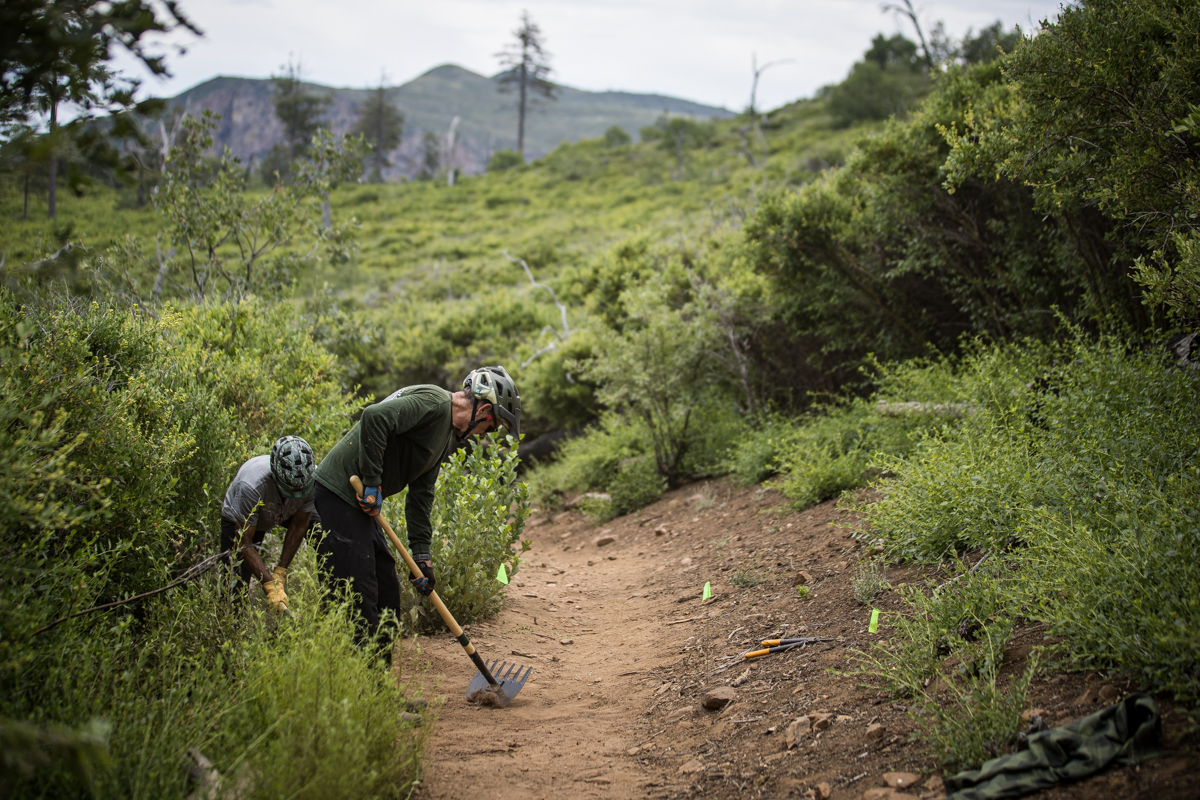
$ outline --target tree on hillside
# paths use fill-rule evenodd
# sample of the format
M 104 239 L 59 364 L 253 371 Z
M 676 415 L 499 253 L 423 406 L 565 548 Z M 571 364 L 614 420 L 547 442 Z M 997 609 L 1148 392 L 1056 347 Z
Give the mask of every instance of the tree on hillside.
M 929 77 L 925 60 L 918 52 L 918 45 L 898 33 L 888 38 L 879 33 L 872 41 L 872 45 L 843 82 L 825 90 L 828 98 L 830 111 L 838 125 L 845 126 L 864 120 L 880 120 L 893 115 L 904 116 L 928 93 Z
M 670 169 L 671 180 L 676 181 L 684 179 L 684 164 L 689 150 L 707 146 L 715 136 L 715 129 L 711 123 L 701 123 L 682 116 L 671 117 L 665 110 L 653 126 L 648 126 L 641 129 L 641 137 L 644 142 L 658 142 L 660 148 L 672 154 L 675 159 L 675 167 Z
M 530 19 L 529 11 L 523 11 L 521 19 L 521 26 L 513 32 L 514 41 L 497 55 L 506 71 L 499 80 L 501 91 L 517 91 L 518 135 L 517 150 L 524 158 L 525 124 L 528 110 L 537 102 L 554 100 L 555 85 L 547 79 L 552 70 L 549 64 L 550 54 L 545 51 L 540 27 Z
M 400 145 L 405 118 L 402 112 L 389 100 L 382 76 L 380 84 L 370 97 L 359 109 L 359 115 L 354 128 L 354 133 L 361 134 L 372 149 L 367 159 L 370 170 L 367 180 L 372 183 L 383 183 L 382 169 L 392 166 L 387 154 Z
M 305 156 L 313 137 L 322 125 L 323 119 L 332 102 L 332 95 L 311 93 L 302 83 L 302 64 L 289 61 L 283 68 L 282 75 L 272 75 L 273 93 L 272 100 L 276 116 L 284 130 L 284 140 L 274 145 L 262 162 L 261 173 L 264 181 L 270 185 L 282 180 L 291 179 L 291 162 Z
M 183 27 L 200 34 L 172 1 L 162 9 L 141 0 L 114 3 L 79 0 L 6 0 L 0 7 L 0 125 L 23 121 L 36 111 L 44 114 L 48 124 L 44 149 L 48 171 L 48 216 L 56 217 L 58 170 L 61 153 L 68 148 L 71 130 L 63 130 L 59 122 L 60 108 L 66 103 L 78 109 L 80 121 L 98 112 L 108 113 L 135 107 L 134 95 L 141 82 L 108 69 L 116 46 L 129 52 L 155 75 L 168 75 L 163 56 L 150 53 L 142 37 Z

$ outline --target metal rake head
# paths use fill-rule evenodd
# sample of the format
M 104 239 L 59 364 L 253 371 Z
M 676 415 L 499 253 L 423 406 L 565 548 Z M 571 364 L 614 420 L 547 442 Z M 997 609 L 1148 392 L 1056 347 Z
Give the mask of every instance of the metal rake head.
M 469 685 L 466 695 L 467 700 L 503 708 L 507 706 L 521 690 L 532 673 L 532 667 L 524 666 L 514 663 L 493 661 L 485 662 L 488 669 L 496 680 L 497 684 L 491 684 L 481 672 L 477 672 Z

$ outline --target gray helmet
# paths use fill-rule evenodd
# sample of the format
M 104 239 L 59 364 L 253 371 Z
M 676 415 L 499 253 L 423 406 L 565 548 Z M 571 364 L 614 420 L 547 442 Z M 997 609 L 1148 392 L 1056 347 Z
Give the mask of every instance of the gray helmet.
M 463 388 L 474 401 L 491 403 L 496 414 L 510 435 L 519 439 L 521 406 L 519 394 L 512 379 L 502 366 L 488 366 L 474 370 L 467 375 L 463 383 Z
M 271 449 L 270 460 L 270 468 L 277 487 L 281 495 L 290 498 L 304 497 L 312 492 L 316 466 L 313 450 L 305 440 L 296 436 L 284 436 L 276 441 Z

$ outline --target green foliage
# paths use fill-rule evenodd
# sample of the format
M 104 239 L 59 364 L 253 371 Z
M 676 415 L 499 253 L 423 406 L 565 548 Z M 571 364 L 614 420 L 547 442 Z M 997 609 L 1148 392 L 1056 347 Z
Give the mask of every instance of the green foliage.
M 512 168 L 524 165 L 525 161 L 521 153 L 516 150 L 506 149 L 495 151 L 488 160 L 487 169 L 489 173 L 506 171 Z
M 17 669 L 29 657 L 27 633 L 59 616 L 164 582 L 165 570 L 207 548 L 217 529 L 221 496 L 232 469 L 252 455 L 263 453 L 282 432 L 303 433 L 320 455 L 342 435 L 354 406 L 341 391 L 333 358 L 314 344 L 281 307 L 267 307 L 259 301 L 165 310 L 158 320 L 139 310 L 57 298 L 45 306 L 20 306 L 6 294 L 0 297 L 0 372 L 5 390 L 1 405 L 4 501 L 0 508 L 5 589 L 0 598 L 5 610 L 0 669 Z
M 619 464 L 616 475 L 607 486 L 612 498 L 612 505 L 616 516 L 630 513 L 654 502 L 660 498 L 667 487 L 667 480 L 658 473 L 654 460 L 649 455 L 627 460 Z
M 603 138 L 607 147 L 620 147 L 629 145 L 632 139 L 628 132 L 619 126 L 613 125 L 606 130 Z
M 870 604 L 880 592 L 890 588 L 883 565 L 878 560 L 864 560 L 859 564 L 859 568 L 852 585 L 852 592 L 856 601 L 864 605 Z
M 584 435 L 567 440 L 558 447 L 558 459 L 547 464 L 535 466 L 528 475 L 533 499 L 538 505 L 555 507 L 560 505 L 566 494 L 606 490 L 615 478 L 622 462 L 648 455 L 649 450 L 648 433 L 643 423 L 636 419 L 629 422 L 614 413 L 610 412 L 601 417 L 597 424 Z
M 431 553 L 437 574 L 437 592 L 461 625 L 496 613 L 503 602 L 504 586 L 494 579 L 502 563 L 511 579 L 519 572 L 522 554 L 530 549 L 531 543 L 520 538 L 530 511 L 529 486 L 517 476 L 516 440 L 493 432 L 473 447 L 456 451 L 441 468 L 431 518 L 434 531 Z M 440 629 L 444 624 L 433 607 L 402 581 L 403 591 L 409 608 L 404 623 L 414 629 Z M 397 533 L 404 541 L 403 501 L 406 491 L 387 501 L 387 517 L 398 522 Z
M 714 369 L 708 354 L 715 334 L 705 318 L 691 309 L 671 307 L 670 287 L 659 284 L 623 294 L 622 299 L 628 316 L 622 333 L 609 338 L 591 362 L 583 366 L 584 376 L 600 385 L 597 395 L 601 402 L 643 422 L 649 432 L 658 472 L 670 480 L 678 479 L 690 441 L 690 426 L 695 408 L 703 403 L 714 382 Z
M 272 102 L 276 118 L 283 128 L 284 139 L 272 147 L 260 166 L 260 173 L 264 182 L 269 186 L 282 182 L 288 182 L 294 177 L 295 169 L 293 162 L 304 158 L 310 142 L 317 136 L 322 124 L 322 118 L 328 110 L 333 100 L 332 94 L 325 95 L 313 93 L 302 83 L 301 64 L 291 62 L 289 57 L 289 63 L 284 66 L 282 74 L 272 76 Z
M 756 571 L 752 569 L 744 569 L 733 572 L 730 577 L 730 584 L 738 588 L 753 588 L 761 584 L 763 580 L 760 574 Z
M 1050 634 L 1064 637 L 1060 649 L 1081 665 L 1128 670 L 1142 685 L 1188 698 L 1200 696 L 1199 650 L 1189 631 L 1200 623 L 1199 512 L 1196 505 L 1200 476 L 1192 461 L 1200 446 L 1196 431 L 1195 372 L 1173 368 L 1155 353 L 1130 353 L 1117 342 L 1089 344 L 1082 340 L 1028 354 L 1007 346 L 983 350 L 964 368 L 961 388 L 971 395 L 976 412 L 965 417 L 959 429 L 928 439 L 908 459 L 882 458 L 879 463 L 899 479 L 877 502 L 863 509 L 893 556 L 932 561 L 955 551 L 979 549 L 1005 559 L 1013 569 L 1004 590 L 1029 616 L 1047 621 Z
M 867 53 L 868 58 L 855 64 L 846 80 L 827 90 L 830 110 L 839 125 L 846 126 L 865 120 L 882 120 L 892 116 L 902 117 L 916 108 L 927 93 L 930 81 L 920 61 L 918 70 L 913 68 L 907 63 L 888 61 L 886 66 L 882 66 Z M 896 39 L 904 39 L 897 34 Z
M 329 797 L 404 797 L 417 778 L 423 735 L 399 717 L 404 691 L 374 656 L 355 645 L 349 598 L 343 593 L 330 601 L 317 577 L 315 549 L 305 547 L 294 562 L 288 590 L 294 616 L 282 622 L 267 613 L 261 596 L 231 605 L 227 573 L 211 573 L 185 587 L 147 601 L 143 622 L 126 610 L 63 624 L 46 635 L 38 654 L 12 692 L 6 692 L 5 712 L 39 723 L 104 719 L 110 727 L 106 758 L 90 770 L 91 789 L 55 758 L 17 784 L 18 797 L 92 796 L 111 797 L 135 795 L 182 798 L 190 794 L 186 754 L 192 747 L 207 756 L 222 775 L 224 786 L 240 785 L 255 796 L 286 796 L 310 787 Z
M 1029 685 L 1036 671 L 1036 656 L 1024 673 L 1009 680 L 1005 689 L 1001 688 L 998 672 L 994 667 L 949 683 L 951 698 L 927 703 L 917 713 L 919 726 L 944 772 L 978 768 L 986 761 L 1013 751 L 1017 736 L 1024 725 L 1021 713 L 1028 708 L 1027 699 Z
M 355 645 L 348 597 L 326 598 L 311 546 L 294 561 L 288 586 L 294 615 L 286 621 L 267 615 L 257 592 L 248 605 L 230 602 L 228 573 L 217 571 L 155 598 L 35 631 L 68 614 L 168 583 L 201 554 L 212 553 L 223 490 L 234 468 L 285 432 L 301 433 L 321 456 L 345 431 L 355 404 L 341 390 L 334 358 L 314 343 L 287 307 L 256 301 L 163 308 L 158 319 L 138 308 L 48 296 L 38 305 L 20 306 L 8 293 L 0 295 L 1 452 L 0 553 L 0 717 L 63 735 L 29 745 L 30 767 L 14 778 L 16 796 L 124 796 L 185 797 L 190 790 L 181 758 L 192 747 L 205 753 L 230 782 L 252 781 L 255 794 L 289 795 L 311 785 L 325 797 L 402 796 L 416 779 L 421 740 L 399 716 L 400 690 L 381 665 Z
M 214 169 L 207 158 L 217 117 L 206 110 L 199 118 L 184 117 L 177 145 L 171 149 L 154 203 L 170 225 L 167 240 L 174 246 L 164 257 L 159 240 L 157 265 L 152 265 L 136 239 L 111 248 L 95 262 L 96 269 L 119 280 L 135 302 L 158 303 L 166 285 L 202 301 L 211 297 L 240 298 L 251 292 L 276 293 L 313 265 L 316 248 L 323 246 L 330 263 L 344 262 L 348 256 L 353 220 L 345 227 L 326 227 L 317 225 L 319 198 L 338 182 L 361 174 L 362 138 L 336 140 L 325 130 L 314 138 L 306 160 L 295 163 L 296 178 L 256 200 L 247 195 L 246 174 L 227 150 Z M 155 274 L 152 288 L 141 284 Z
M 1004 61 L 1009 82 L 1005 91 L 980 102 L 971 117 L 947 133 L 955 151 L 948 164 L 952 183 L 965 173 L 1002 174 L 1032 187 L 1039 212 L 1065 216 L 1097 209 L 1114 222 L 1116 248 L 1105 247 L 1102 255 L 1124 273 L 1134 257 L 1142 257 L 1137 275 L 1154 299 L 1185 323 L 1198 320 L 1195 249 L 1187 244 L 1197 235 L 1197 188 L 1200 178 L 1194 143 L 1183 130 L 1191 107 L 1200 102 L 1200 91 L 1194 78 L 1200 62 L 1194 42 L 1200 33 L 1200 8 L 1164 0 L 1134 4 L 1103 0 L 1066 8 L 1036 36 L 1023 42 Z
M 381 183 L 383 179 L 382 171 L 386 168 L 392 166 L 387 155 L 401 144 L 405 116 L 388 98 L 387 92 L 381 84 L 359 110 L 353 133 L 361 135 L 370 149 L 368 160 L 371 168 L 366 180 L 372 183 Z

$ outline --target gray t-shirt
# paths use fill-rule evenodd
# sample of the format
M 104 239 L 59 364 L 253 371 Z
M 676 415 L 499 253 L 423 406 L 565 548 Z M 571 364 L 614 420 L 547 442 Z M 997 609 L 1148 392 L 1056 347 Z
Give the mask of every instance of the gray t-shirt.
M 261 455 L 250 459 L 242 465 L 227 490 L 222 507 L 222 517 L 244 529 L 246 524 L 253 523 L 256 531 L 266 531 L 287 521 L 298 512 L 310 512 L 314 521 L 320 521 L 315 510 L 313 493 L 301 498 L 282 498 L 271 475 L 269 455 Z

